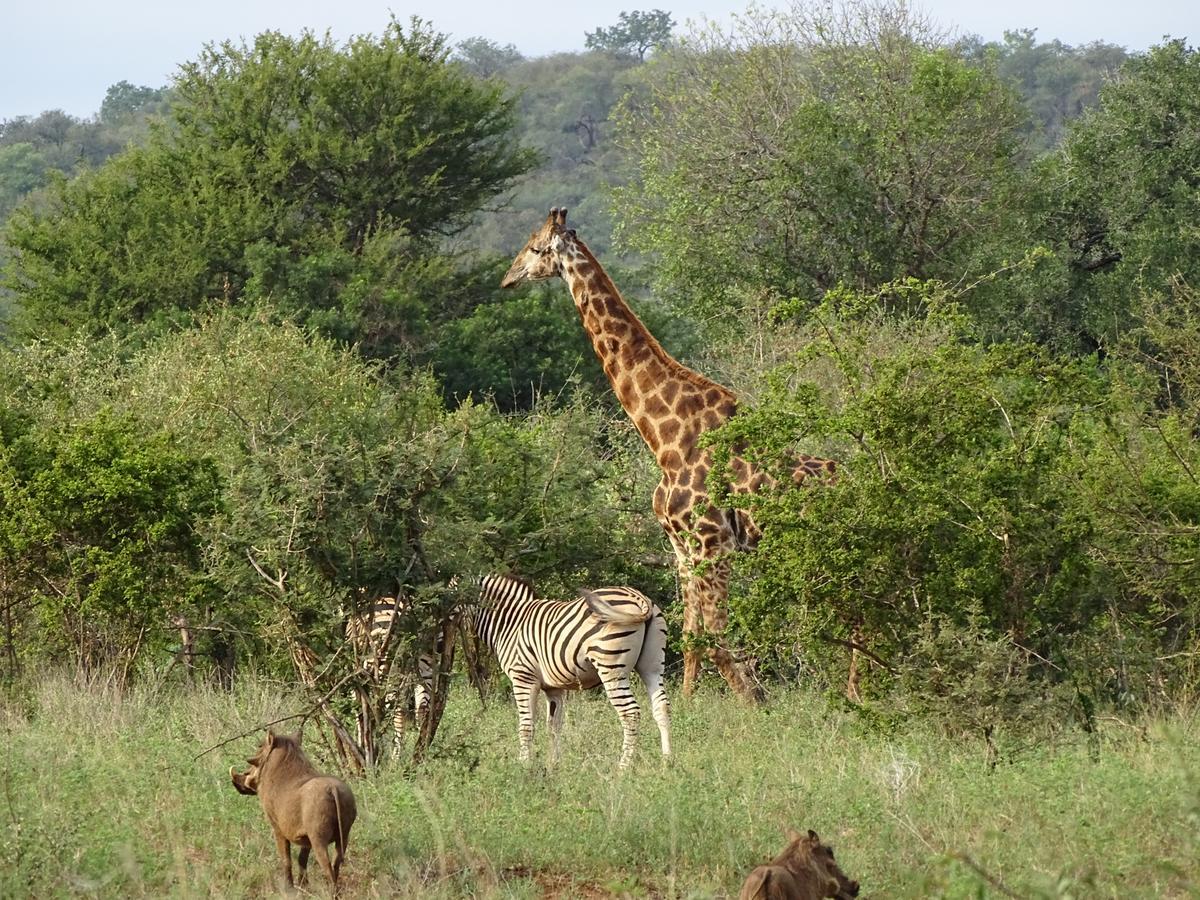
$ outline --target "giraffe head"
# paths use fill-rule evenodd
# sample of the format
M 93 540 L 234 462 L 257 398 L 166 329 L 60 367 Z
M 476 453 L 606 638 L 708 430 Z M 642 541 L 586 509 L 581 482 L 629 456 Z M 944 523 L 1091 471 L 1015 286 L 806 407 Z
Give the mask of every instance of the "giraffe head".
M 527 281 L 539 281 L 561 276 L 563 272 L 562 257 L 561 253 L 575 233 L 566 227 L 567 208 L 554 207 L 550 211 L 544 224 L 532 234 L 528 242 L 518 254 L 501 282 L 501 288 L 512 287 Z

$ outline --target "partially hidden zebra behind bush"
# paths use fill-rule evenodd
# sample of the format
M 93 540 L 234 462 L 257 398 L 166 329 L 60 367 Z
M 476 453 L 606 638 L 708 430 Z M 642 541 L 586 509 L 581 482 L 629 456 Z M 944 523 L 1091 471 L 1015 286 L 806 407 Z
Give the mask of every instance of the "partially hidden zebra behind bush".
M 347 619 L 345 630 L 346 636 L 369 679 L 377 685 L 389 683 L 392 665 L 401 637 L 398 622 L 409 609 L 408 601 L 392 597 L 383 597 L 376 600 L 370 609 Z M 439 632 L 437 648 L 421 651 L 417 657 L 417 676 L 413 690 L 414 698 L 414 713 L 419 727 L 429 710 L 435 653 L 441 653 L 441 636 Z M 394 689 L 389 689 L 385 696 L 385 707 L 391 711 L 393 727 L 393 755 L 398 757 L 402 753 L 407 710 Z M 360 714 L 358 739 L 360 746 L 366 746 L 366 735 L 362 733 L 366 725 Z
M 529 583 L 508 576 L 488 575 L 482 579 L 478 605 L 464 613 L 464 627 L 472 628 L 480 640 L 495 652 L 501 667 L 511 681 L 518 711 L 520 759 L 530 760 L 538 692 L 546 693 L 552 758 L 557 760 L 566 691 L 603 686 L 623 726 L 623 740 L 620 767 L 628 767 L 635 751 L 640 709 L 631 689 L 630 670 L 637 671 L 649 694 L 653 715 L 659 729 L 663 757 L 670 756 L 669 703 L 662 683 L 667 635 L 664 617 L 658 607 L 642 593 L 630 587 L 609 587 L 580 591 L 580 599 L 567 601 L 537 600 Z

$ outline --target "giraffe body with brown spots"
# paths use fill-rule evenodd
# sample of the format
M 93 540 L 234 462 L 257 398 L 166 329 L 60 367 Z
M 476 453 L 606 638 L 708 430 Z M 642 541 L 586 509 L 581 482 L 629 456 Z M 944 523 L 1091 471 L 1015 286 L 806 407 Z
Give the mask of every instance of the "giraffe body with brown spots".
M 698 446 L 700 435 L 727 422 L 738 410 L 734 392 L 675 360 L 643 325 L 589 249 L 566 224 L 566 209 L 555 208 L 514 260 L 500 286 L 559 277 L 566 281 L 583 325 L 616 396 L 657 461 L 663 475 L 653 496 L 653 509 L 676 553 L 684 597 L 684 635 L 690 639 L 685 650 L 683 694 L 690 695 L 699 674 L 700 643 L 729 685 L 744 699 L 759 700 L 759 692 L 723 642 L 728 619 L 727 597 L 732 552 L 753 548 L 762 533 L 746 510 L 721 509 L 711 504 L 706 480 L 712 464 L 709 451 Z M 737 457 L 731 463 L 731 489 L 738 493 L 758 490 L 773 479 Z M 833 474 L 833 462 L 805 456 L 797 459 L 796 480 Z M 694 640 L 707 633 L 707 641 Z

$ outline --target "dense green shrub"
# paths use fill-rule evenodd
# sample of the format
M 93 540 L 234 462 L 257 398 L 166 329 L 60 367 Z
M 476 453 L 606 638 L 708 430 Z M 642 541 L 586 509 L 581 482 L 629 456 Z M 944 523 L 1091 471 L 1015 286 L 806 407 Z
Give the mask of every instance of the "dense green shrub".
M 399 591 L 419 595 L 428 607 L 409 624 L 418 633 L 454 598 L 438 590 L 451 578 L 501 569 L 536 578 L 543 591 L 568 595 L 585 583 L 627 583 L 662 590 L 662 568 L 644 561 L 660 550 L 662 537 L 646 506 L 629 498 L 649 495 L 648 472 L 636 466 L 626 431 L 611 428 L 605 409 L 581 397 L 557 410 L 544 405 L 528 416 L 505 416 L 486 402 L 444 407 L 439 385 L 423 370 L 400 370 L 365 361 L 352 350 L 287 322 L 276 325 L 274 312 L 247 316 L 229 309 L 133 352 L 117 341 L 38 346 L 5 355 L 6 414 L 0 431 L 19 442 L 34 420 L 48 440 L 66 440 L 111 408 L 128 440 L 141 433 L 164 459 L 204 459 L 214 479 L 213 504 L 188 519 L 191 555 L 180 561 L 182 570 L 210 587 L 205 606 L 193 613 L 193 624 L 229 636 L 248 654 L 283 665 L 284 637 L 300 635 L 323 651 L 339 644 L 344 613 L 365 599 Z M 119 513 L 101 496 L 89 508 L 95 525 Z M 21 546 L 12 545 L 14 564 L 32 567 Z M 31 467 L 34 456 L 24 449 L 10 456 Z M 157 590 L 152 605 L 165 603 L 172 590 Z
M 1171 426 L 1169 422 L 1131 418 L 1127 385 L 1104 376 L 1093 363 L 1058 359 L 1030 344 L 978 344 L 937 285 L 903 284 L 872 296 L 833 292 L 814 315 L 813 342 L 793 363 L 775 372 L 761 409 L 740 414 L 718 438 L 721 453 L 733 445 L 756 448 L 763 463 L 783 475 L 788 453 L 797 447 L 839 459 L 837 483 L 727 499 L 751 506 L 767 531 L 761 547 L 742 564 L 747 583 L 735 606 L 747 640 L 770 669 L 794 672 L 797 664 L 836 685 L 844 678 L 847 640 L 860 641 L 894 674 L 914 665 L 926 670 L 939 649 L 961 646 L 958 638 L 939 644 L 941 629 L 962 629 L 981 650 L 1000 641 L 1016 654 L 1010 668 L 1053 680 L 1072 679 L 1074 663 L 1093 700 L 1146 699 L 1155 685 L 1147 681 L 1121 688 L 1095 676 L 1086 650 L 1100 635 L 1126 630 L 1178 651 L 1193 638 L 1190 598 L 1168 580 L 1190 581 L 1162 552 L 1166 523 L 1188 521 L 1179 531 L 1191 547 L 1194 483 L 1179 460 L 1163 456 L 1145 465 L 1115 458 Z M 938 662 L 951 682 L 971 679 L 972 652 L 954 653 Z M 1127 517 L 1156 523 L 1153 539 L 1113 520 Z M 890 683 L 883 666 L 865 662 L 880 688 Z M 916 312 L 897 313 L 897 298 L 919 303 Z M 1161 553 L 1134 549 L 1146 539 L 1156 542 Z
M 141 651 L 160 650 L 168 643 L 167 614 L 187 615 L 206 594 L 200 559 L 204 548 L 197 527 L 220 508 L 219 482 L 213 461 L 185 451 L 163 434 L 146 434 L 138 422 L 103 410 L 65 430 L 26 420 L 26 428 L 14 428 L 11 416 L 0 444 L 0 560 L 6 607 L 22 614 L 22 650 L 30 657 L 66 657 L 89 671 L 112 666 L 125 678 Z M 10 650 L 14 638 L 12 617 L 8 618 Z

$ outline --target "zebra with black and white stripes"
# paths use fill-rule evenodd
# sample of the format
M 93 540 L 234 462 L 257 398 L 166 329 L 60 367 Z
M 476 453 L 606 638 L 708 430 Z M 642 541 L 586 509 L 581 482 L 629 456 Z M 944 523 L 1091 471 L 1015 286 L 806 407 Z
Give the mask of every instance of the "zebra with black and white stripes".
M 645 684 L 659 731 L 663 757 L 670 756 L 669 706 L 663 683 L 667 629 L 660 609 L 642 593 L 630 587 L 609 587 L 580 591 L 580 599 L 567 601 L 537 600 L 530 585 L 516 578 L 490 574 L 482 579 L 478 605 L 464 615 L 465 625 L 474 629 L 480 640 L 495 652 L 501 667 L 511 681 L 518 711 L 518 730 L 521 761 L 530 760 L 538 693 L 546 693 L 552 759 L 558 759 L 566 691 L 602 686 L 622 723 L 623 739 L 620 767 L 629 766 L 635 750 L 641 709 L 630 686 L 630 670 L 636 671 Z
M 346 638 L 354 650 L 370 680 L 376 684 L 387 683 L 400 635 L 398 622 L 408 610 L 408 602 L 391 597 L 383 597 L 376 600 L 369 611 L 349 617 L 345 625 Z M 434 661 L 431 651 L 424 651 L 417 656 L 417 677 L 414 689 L 414 710 L 418 725 L 429 712 Z M 391 710 L 393 729 L 393 755 L 398 757 L 402 753 L 405 726 L 406 710 L 395 690 L 389 690 L 384 699 L 386 708 Z M 363 732 L 366 727 L 364 717 L 359 715 L 359 746 L 365 746 L 366 736 Z

